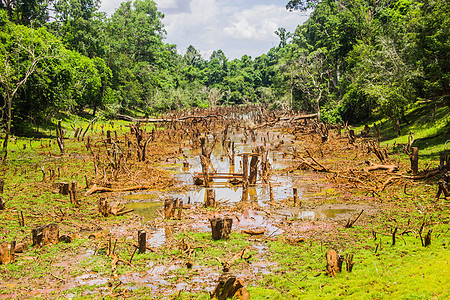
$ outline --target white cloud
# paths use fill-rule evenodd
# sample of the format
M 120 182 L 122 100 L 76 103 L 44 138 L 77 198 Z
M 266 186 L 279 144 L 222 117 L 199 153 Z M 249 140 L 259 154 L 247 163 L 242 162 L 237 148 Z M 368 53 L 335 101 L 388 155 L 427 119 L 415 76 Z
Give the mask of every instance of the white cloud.
M 231 38 L 240 39 L 250 39 L 262 41 L 274 41 L 276 38 L 274 31 L 281 27 L 288 27 L 287 30 L 293 30 L 299 22 L 299 18 L 298 15 L 287 12 L 284 7 L 273 5 L 257 5 L 251 8 L 243 10 L 234 14 L 230 19 L 232 20 L 230 25 L 224 28 L 224 33 Z
M 117 8 L 119 7 L 121 2 L 123 2 L 123 0 L 102 0 L 101 2 L 100 11 L 106 12 L 108 15 L 112 15 Z
M 165 14 L 163 21 L 167 34 L 166 42 L 176 44 L 179 52 L 184 53 L 188 46 L 192 45 L 203 54 L 205 58 L 209 58 L 210 53 L 215 50 L 221 49 L 229 59 L 239 58 L 245 54 L 255 57 L 267 52 L 272 47 L 278 45 L 279 39 L 273 32 L 282 26 L 292 33 L 298 24 L 302 23 L 308 18 L 299 13 L 286 11 L 284 2 L 277 0 L 262 0 L 258 1 L 240 0 L 155 0 L 159 10 Z M 111 15 L 120 4 L 121 0 L 104 0 L 101 9 Z

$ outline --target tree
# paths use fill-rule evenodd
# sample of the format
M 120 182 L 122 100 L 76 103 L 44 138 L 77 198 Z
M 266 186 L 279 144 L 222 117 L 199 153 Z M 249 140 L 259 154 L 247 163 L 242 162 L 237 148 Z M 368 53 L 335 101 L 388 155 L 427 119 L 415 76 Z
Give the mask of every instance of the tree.
M 185 55 L 183 56 L 184 60 L 187 65 L 196 67 L 200 67 L 203 61 L 203 60 L 200 53 L 194 46 L 190 45 L 187 49 Z
M 279 47 L 283 48 L 287 45 L 288 41 L 292 36 L 292 34 L 288 32 L 285 28 L 280 27 L 279 29 L 274 32 L 280 39 Z
M 286 9 L 291 11 L 296 10 L 306 11 L 307 10 L 315 7 L 321 0 L 290 0 L 286 6 Z
M 411 83 L 411 79 L 415 74 L 416 71 L 407 64 L 394 42 L 386 37 L 379 37 L 377 47 L 365 44 L 358 45 L 351 54 L 350 61 L 355 64 L 352 71 L 355 74 L 354 79 L 359 88 L 367 94 L 370 98 L 375 99 L 382 113 L 391 119 L 398 135 L 400 135 L 401 126 L 400 122 L 404 107 L 411 102 L 414 96 L 414 91 Z
M 0 37 L 1 42 L 0 53 L 0 82 L 2 89 L 3 104 L 1 108 L 2 112 L 2 120 L 5 124 L 5 135 L 3 145 L 3 162 L 5 162 L 8 152 L 8 142 L 11 131 L 12 109 L 15 98 L 20 88 L 24 86 L 31 75 L 40 70 L 42 61 L 54 56 L 54 48 L 52 44 L 52 37 L 46 32 L 45 28 L 34 30 L 21 25 L 15 25 L 7 21 L 1 20 L 5 16 L 0 15 L 0 24 L 2 29 Z
M 40 25 L 44 25 L 48 21 L 49 17 L 48 6 L 50 1 L 42 0 L 0 0 L 0 8 L 6 11 L 9 21 L 19 24 L 29 25 L 32 21 L 35 26 Z

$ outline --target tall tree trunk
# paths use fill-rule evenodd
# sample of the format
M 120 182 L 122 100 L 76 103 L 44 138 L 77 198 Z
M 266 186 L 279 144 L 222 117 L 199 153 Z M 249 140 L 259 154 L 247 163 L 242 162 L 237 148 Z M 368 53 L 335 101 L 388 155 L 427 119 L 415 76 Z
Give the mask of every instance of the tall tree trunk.
M 4 154 L 2 161 L 5 164 L 8 152 L 7 146 L 8 148 L 8 142 L 10 134 L 11 128 L 11 114 L 12 98 L 8 96 L 6 96 L 7 106 L 7 114 L 6 118 L 7 123 L 4 141 L 3 144 L 3 150 Z

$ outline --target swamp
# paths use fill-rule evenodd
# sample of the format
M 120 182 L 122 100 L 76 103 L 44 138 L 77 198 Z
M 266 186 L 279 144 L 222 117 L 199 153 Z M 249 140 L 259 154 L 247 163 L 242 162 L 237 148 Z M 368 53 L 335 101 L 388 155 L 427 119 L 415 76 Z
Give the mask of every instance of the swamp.
M 406 143 L 380 143 L 380 124 L 356 128 L 343 124 L 332 125 L 317 122 L 317 116 L 269 110 L 262 105 L 174 111 L 156 119 L 134 119 L 87 122 L 63 133 L 63 139 L 52 138 L 18 139 L 11 142 L 8 165 L 2 167 L 0 274 L 0 299 L 19 298 L 135 298 L 176 299 L 244 299 L 337 298 L 349 296 L 359 298 L 395 298 L 444 299 L 448 297 L 449 260 L 449 158 L 443 150 L 441 156 L 416 155 L 418 148 L 412 146 L 414 137 Z

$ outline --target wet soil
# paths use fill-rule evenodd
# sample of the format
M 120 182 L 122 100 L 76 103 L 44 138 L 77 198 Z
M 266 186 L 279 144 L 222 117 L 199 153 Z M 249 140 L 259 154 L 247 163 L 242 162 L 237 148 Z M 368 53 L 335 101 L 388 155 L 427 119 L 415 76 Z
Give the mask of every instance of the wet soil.
M 190 259 L 183 255 L 172 255 L 170 260 L 149 260 L 137 267 L 122 270 L 117 278 L 113 278 L 109 265 L 105 269 L 105 249 L 108 236 L 119 241 L 118 248 L 128 255 L 133 252 L 137 230 L 145 229 L 147 233 L 147 248 L 161 256 L 179 247 L 179 235 L 201 233 L 203 239 L 191 239 L 195 245 L 207 246 L 212 243 L 209 237 L 210 227 L 209 217 L 230 217 L 233 221 L 232 233 L 241 233 L 245 231 L 263 231 L 262 235 L 248 237 L 245 243 L 251 245 L 252 260 L 233 266 L 233 270 L 247 282 L 256 282 L 266 275 L 276 272 L 278 263 L 269 259 L 267 242 L 275 238 L 292 239 L 299 238 L 310 239 L 331 234 L 338 235 L 338 229 L 364 209 L 365 218 L 375 217 L 382 208 L 368 195 L 355 195 L 347 184 L 333 182 L 324 175 L 308 170 L 291 170 L 299 164 L 292 154 L 298 148 L 305 147 L 306 140 L 296 140 L 294 136 L 280 129 L 258 130 L 253 141 L 240 132 L 233 132 L 229 135 L 237 153 L 234 167 L 230 163 L 220 142 L 213 150 L 211 160 L 217 172 L 242 173 L 242 153 L 251 151 L 269 140 L 269 161 L 271 165 L 270 181 L 273 188 L 274 202 L 270 201 L 269 186 L 258 177 L 257 183 L 249 187 L 247 201 L 243 202 L 243 190 L 241 185 L 234 185 L 226 180 L 216 180 L 211 188 L 215 190 L 217 206 L 213 209 L 204 208 L 206 188 L 193 185 L 194 174 L 202 171 L 198 148 L 184 147 L 182 152 L 161 162 L 159 167 L 169 172 L 176 183 L 168 188 L 149 191 L 110 193 L 107 198 L 120 201 L 134 211 L 131 216 L 118 218 L 116 224 L 104 224 L 97 229 L 94 224 L 86 225 L 86 229 L 80 233 L 80 238 L 90 238 L 88 243 L 73 250 L 68 248 L 60 252 L 52 264 L 52 273 L 44 278 L 46 282 L 28 280 L 28 288 L 19 294 L 12 293 L 0 295 L 0 299 L 41 296 L 52 298 L 55 294 L 64 293 L 64 297 L 110 295 L 114 292 L 116 284 L 129 293 L 146 287 L 153 297 L 166 297 L 180 291 L 193 293 L 212 292 L 221 272 L 220 263 L 213 264 L 199 259 L 194 260 L 191 268 L 186 269 L 186 261 Z M 168 221 L 163 218 L 164 200 L 169 197 L 181 200 L 184 205 L 182 220 Z M 293 207 L 293 187 L 298 188 L 299 205 Z M 238 250 L 228 250 L 224 244 L 227 260 Z M 10 281 L 10 289 L 14 289 L 13 285 L 20 286 L 20 282 Z M 49 287 L 39 290 L 39 285 Z M 188 163 L 189 167 L 183 167 L 183 162 Z

